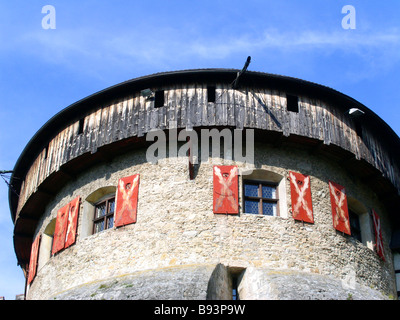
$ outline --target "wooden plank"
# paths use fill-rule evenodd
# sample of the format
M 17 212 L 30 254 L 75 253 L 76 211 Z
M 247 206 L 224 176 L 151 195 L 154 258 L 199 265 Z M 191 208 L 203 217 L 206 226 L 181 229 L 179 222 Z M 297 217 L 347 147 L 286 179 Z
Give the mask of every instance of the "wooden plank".
M 312 133 L 312 137 L 319 140 L 320 138 L 320 129 L 317 117 L 317 107 L 314 100 L 312 99 L 308 99 L 309 103 L 309 106 L 311 114 L 311 121 Z
M 190 128 L 188 126 L 187 112 L 188 106 L 188 92 L 187 85 L 183 85 L 180 91 L 181 91 L 181 116 L 180 114 L 181 122 L 181 126 L 186 128 L 186 129 Z
M 175 91 L 176 90 L 172 89 L 170 90 L 166 90 L 166 99 L 167 113 L 167 117 L 168 121 L 167 126 L 169 129 L 173 129 L 177 128 L 176 113 L 176 96 Z
M 248 107 L 246 111 L 247 113 L 247 124 L 246 126 L 250 128 L 254 128 L 255 124 L 255 106 L 256 102 L 255 101 L 255 94 L 254 89 L 250 89 L 247 101 L 247 105 Z
M 193 106 L 193 101 L 195 93 L 195 88 L 192 86 L 188 86 L 187 93 L 187 99 L 186 116 L 187 121 L 186 128 L 188 129 L 192 129 L 194 125 L 193 120 L 194 116 L 194 112 L 193 108 L 195 108 L 194 104 Z
M 163 107 L 158 108 L 159 120 L 159 129 L 163 130 L 167 128 L 168 127 L 167 118 L 167 109 L 165 106 Z M 165 95 L 165 92 L 164 93 Z
M 66 138 L 66 130 L 64 129 L 65 130 L 61 131 L 57 137 L 57 142 L 55 151 L 55 155 L 53 171 L 54 172 L 58 171 L 59 169 L 63 151 Z
M 221 102 L 222 100 L 221 106 L 220 113 L 221 111 L 220 118 L 220 124 L 224 126 L 226 126 L 228 122 L 227 107 L 227 95 L 228 85 L 225 85 L 225 83 L 222 87 L 223 89 L 221 93 Z
M 92 141 L 91 152 L 93 153 L 97 152 L 97 148 L 99 147 L 99 133 L 101 121 L 101 116 L 102 110 L 100 109 L 95 113 L 93 126 L 92 131 Z
M 221 84 L 221 86 L 216 87 L 216 93 L 215 112 L 215 125 L 217 125 L 217 126 L 222 124 L 223 105 L 222 95 L 223 95 L 224 88 Z
M 227 88 L 227 125 L 230 126 L 234 126 L 235 124 L 235 117 L 234 98 L 235 90 L 231 88 Z
M 138 124 L 139 104 L 140 95 L 136 95 L 133 97 L 132 106 L 132 115 L 130 120 L 132 136 L 137 136 L 138 134 Z
M 107 107 L 102 107 L 101 110 L 100 120 L 98 138 L 98 147 L 104 146 L 106 143 L 107 128 L 108 118 L 108 112 L 109 108 Z
M 147 103 L 150 105 L 152 105 L 148 107 L 154 108 L 154 101 L 150 101 L 146 103 L 146 98 L 145 98 L 141 96 L 139 97 L 138 110 L 137 116 L 138 114 L 137 123 L 137 135 L 138 137 L 142 137 L 145 134 L 144 129 L 144 115 Z
M 194 109 L 195 113 L 195 126 L 200 126 L 202 125 L 203 111 L 203 89 L 201 84 L 196 84 L 196 100 L 195 104 L 196 104 Z
M 261 129 L 265 130 L 267 129 L 269 124 L 268 117 L 268 111 L 270 107 L 268 103 L 268 98 L 269 94 L 268 90 L 264 89 L 261 91 L 263 104 L 261 110 L 261 114 L 260 112 L 259 116 L 261 119 Z
M 79 121 L 76 122 L 76 123 L 70 126 L 69 127 L 67 140 L 67 144 L 63 154 L 62 164 L 63 164 L 67 163 L 70 159 L 71 151 L 74 139 L 75 131 L 79 125 Z
M 209 125 L 208 116 L 209 107 L 208 106 L 208 93 L 207 86 L 208 85 L 204 84 L 202 86 L 202 102 L 201 109 L 202 107 L 201 124 L 202 126 L 206 126 Z
M 191 101 L 191 117 L 193 125 L 194 126 L 199 126 L 199 124 L 201 124 L 200 110 L 199 106 L 200 102 L 200 95 L 198 85 L 196 82 L 193 92 L 193 95 Z
M 141 100 L 144 102 L 143 109 L 143 133 L 144 135 L 150 131 L 150 125 L 152 109 L 153 109 L 151 103 L 148 103 L 146 99 Z M 159 109 L 166 110 L 168 101 L 166 92 L 164 90 L 164 107 L 162 107 Z
M 280 103 L 280 99 L 279 92 L 275 90 L 271 90 L 272 98 L 272 103 L 271 107 L 270 114 L 272 121 L 273 126 L 272 124 L 271 130 L 281 132 L 283 131 L 282 120 L 282 113 L 283 111 Z
M 271 115 L 270 115 L 272 107 L 272 97 L 271 90 L 267 89 L 265 89 L 265 103 L 266 107 L 265 112 L 265 129 L 268 130 L 272 130 L 271 125 L 272 127 L 271 120 Z
M 122 114 L 123 108 L 123 102 L 121 101 L 118 101 L 116 110 L 117 112 L 114 119 L 113 141 L 117 141 L 122 139 L 122 124 L 124 119 L 123 118 L 123 112 Z
M 176 85 L 174 89 L 175 93 L 175 105 L 176 113 L 175 118 L 177 123 L 177 127 L 180 128 L 186 127 L 184 126 L 186 125 L 182 123 L 182 94 L 181 85 Z
M 252 92 L 254 92 L 253 98 L 254 98 L 253 102 L 254 102 L 253 108 L 254 116 L 254 128 L 258 128 L 260 127 L 259 120 L 259 114 L 261 109 L 263 109 L 263 105 L 264 103 L 261 98 L 260 94 L 259 89 L 256 89 Z
M 316 120 L 316 124 L 317 136 L 319 140 L 323 140 L 324 134 L 323 120 L 323 116 L 321 111 L 321 107 L 317 104 L 315 100 L 313 100 L 313 102 L 315 105 Z
M 279 104 L 278 109 L 279 107 L 279 113 L 281 116 L 281 123 L 282 131 L 284 136 L 289 136 L 290 134 L 290 128 L 289 121 L 290 123 L 289 117 L 289 113 L 293 113 L 287 111 L 287 104 L 286 93 L 284 92 L 278 92 L 277 95 L 277 101 Z M 295 119 L 298 118 L 298 113 L 297 115 L 296 113 L 292 115 Z
M 246 94 L 243 93 L 243 91 L 235 91 L 235 104 L 236 112 L 235 110 L 236 118 L 236 124 L 235 124 L 237 129 L 242 129 L 244 128 L 245 114 L 245 108 L 246 108 L 245 104 Z
M 122 105 L 121 117 L 120 126 L 120 138 L 123 139 L 127 138 L 129 136 L 128 131 L 128 121 L 129 113 L 128 100 L 127 98 L 123 100 Z
M 151 106 L 150 111 L 150 125 L 149 123 L 150 128 L 158 128 L 158 109 L 156 108 L 152 108 Z
M 322 102 L 321 103 L 323 111 L 324 127 L 324 135 L 325 133 L 324 140 L 324 144 L 329 145 L 331 144 L 332 140 L 332 133 L 331 129 L 332 125 L 331 120 L 331 114 L 329 110 L 327 110 L 327 106 Z

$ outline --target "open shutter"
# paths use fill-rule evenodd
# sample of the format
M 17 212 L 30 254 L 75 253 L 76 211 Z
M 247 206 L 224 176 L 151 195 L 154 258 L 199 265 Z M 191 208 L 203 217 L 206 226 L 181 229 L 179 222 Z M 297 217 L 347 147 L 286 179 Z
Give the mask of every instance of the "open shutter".
M 310 177 L 302 174 L 289 171 L 289 175 L 291 190 L 292 214 L 294 219 L 310 223 L 314 223 L 312 203 L 311 189 L 310 184 Z
M 385 262 L 384 251 L 383 242 L 382 238 L 381 227 L 381 223 L 380 218 L 376 212 L 374 211 L 376 210 L 372 210 L 372 214 L 374 227 L 375 237 L 375 241 L 376 251 L 380 258 L 381 257 Z
M 75 243 L 76 239 L 76 234 L 78 217 L 80 204 L 80 197 L 77 197 L 69 203 L 69 211 L 67 229 L 64 248 L 66 248 Z
M 31 252 L 29 266 L 28 280 L 28 284 L 30 284 L 33 280 L 36 274 L 38 258 L 39 248 L 40 241 L 41 235 L 39 234 L 34 241 L 31 248 Z
M 65 206 L 58 210 L 55 229 L 53 241 L 52 254 L 54 254 L 63 249 L 64 249 L 68 221 L 69 209 L 70 204 L 65 205 Z
M 333 225 L 335 229 L 344 233 L 351 235 L 349 216 L 348 212 L 347 199 L 345 188 L 342 186 L 333 182 L 329 181 L 329 185 L 331 202 L 332 211 Z
M 115 212 L 114 225 L 118 227 L 134 223 L 136 222 L 137 214 L 138 193 L 139 187 L 139 174 L 119 179 L 116 197 L 116 208 Z
M 213 213 L 230 214 L 239 214 L 238 205 L 238 171 L 237 166 L 213 166 Z

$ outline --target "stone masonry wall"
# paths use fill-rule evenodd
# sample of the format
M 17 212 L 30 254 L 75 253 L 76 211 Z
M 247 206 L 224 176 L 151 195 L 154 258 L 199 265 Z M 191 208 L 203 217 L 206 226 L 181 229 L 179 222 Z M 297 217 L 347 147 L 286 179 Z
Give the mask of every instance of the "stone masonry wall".
M 232 163 L 214 158 L 207 163 L 199 163 L 194 181 L 189 179 L 186 157 L 160 160 L 157 165 L 146 162 L 146 150 L 142 149 L 114 159 L 108 163 L 96 166 L 65 186 L 48 206 L 36 231 L 42 233 L 56 216 L 58 209 L 77 196 L 81 196 L 82 200 L 76 243 L 38 266 L 37 274 L 28 291 L 27 299 L 66 299 L 70 298 L 89 299 L 205 299 L 210 286 L 210 278 L 216 266 L 221 264 L 227 267 L 239 267 L 245 269 L 241 285 L 243 297 L 266 299 L 322 298 L 344 299 L 348 296 L 344 291 L 337 295 L 323 295 L 318 293 L 343 290 L 343 280 L 352 280 L 352 296 L 360 298 L 383 298 L 395 294 L 392 259 L 388 245 L 389 231 L 386 215 L 376 196 L 337 165 L 321 158 L 304 153 L 300 150 L 278 149 L 256 144 L 255 155 L 255 167 L 278 173 L 284 177 L 288 217 L 257 216 L 241 212 L 238 216 L 212 214 L 213 183 L 212 165 Z M 85 199 L 97 189 L 116 185 L 119 178 L 140 173 L 138 212 L 136 224 L 89 235 L 81 228 L 88 219 L 83 211 Z M 373 208 L 381 215 L 386 258 L 385 263 L 365 244 L 336 232 L 333 228 L 328 185 L 329 179 L 346 187 L 347 195 L 356 199 L 367 208 Z M 291 216 L 290 187 L 287 180 L 288 170 L 297 171 L 311 176 L 311 186 L 315 224 L 308 224 L 294 221 Z M 245 278 L 258 273 L 257 280 L 260 284 L 258 293 L 245 288 Z M 320 291 L 307 294 L 307 290 L 295 290 L 296 284 L 303 288 L 320 286 Z M 274 285 L 275 294 L 266 294 L 266 286 Z M 290 288 L 282 284 L 290 278 L 293 284 Z M 246 168 L 243 163 L 236 163 L 242 171 Z

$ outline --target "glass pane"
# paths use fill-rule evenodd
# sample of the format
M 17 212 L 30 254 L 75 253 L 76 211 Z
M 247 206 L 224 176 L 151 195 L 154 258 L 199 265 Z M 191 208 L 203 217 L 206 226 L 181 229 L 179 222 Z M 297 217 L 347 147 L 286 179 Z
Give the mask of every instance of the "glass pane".
M 244 193 L 245 191 L 245 196 L 256 197 L 258 197 L 258 185 L 246 184 L 245 183 L 244 189 L 245 187 Z
M 232 290 L 232 300 L 238 300 L 237 297 L 237 291 L 234 287 Z
M 98 218 L 104 216 L 106 212 L 106 204 L 104 203 L 102 203 L 96 206 L 95 218 Z
M 109 208 L 108 213 L 110 213 L 114 212 L 115 204 L 115 199 L 110 199 L 108 203 L 109 203 Z
M 258 201 L 246 200 L 245 203 L 245 213 L 258 214 L 259 212 L 259 203 Z
M 96 233 L 104 230 L 104 220 L 102 220 L 100 221 L 95 223 L 94 233 Z
M 111 216 L 107 218 L 107 228 L 111 228 L 113 227 L 114 217 L 115 216 Z
M 276 213 L 277 205 L 278 204 L 274 203 L 263 202 L 263 215 L 276 216 Z
M 276 188 L 271 186 L 262 186 L 262 197 L 265 198 L 272 199 L 276 199 Z

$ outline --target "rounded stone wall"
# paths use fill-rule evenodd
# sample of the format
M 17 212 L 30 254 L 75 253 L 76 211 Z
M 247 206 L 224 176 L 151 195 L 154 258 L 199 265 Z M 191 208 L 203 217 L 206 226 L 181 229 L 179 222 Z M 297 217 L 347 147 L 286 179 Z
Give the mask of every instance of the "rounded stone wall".
M 58 210 L 77 196 L 81 197 L 76 243 L 53 256 L 49 253 L 52 246 L 41 243 L 36 277 L 27 289 L 27 299 L 231 299 L 234 286 L 242 299 L 385 299 L 396 294 L 388 239 L 390 230 L 386 213 L 376 194 L 358 179 L 352 176 L 337 163 L 316 155 L 311 155 L 300 148 L 276 148 L 256 142 L 254 153 L 254 168 L 250 168 L 244 163 L 212 158 L 195 166 L 195 178 L 190 180 L 188 173 L 188 156 L 160 159 L 155 165 L 146 161 L 146 148 L 137 149 L 92 167 L 65 184 L 47 205 L 34 234 L 47 234 L 50 240 Z M 94 203 L 115 193 L 119 178 L 139 174 L 140 180 L 136 223 L 117 228 L 112 228 L 93 234 Z M 237 165 L 239 169 L 239 215 L 213 214 L 213 165 Z M 276 183 L 279 195 L 278 216 L 257 215 L 245 213 L 243 198 L 243 181 L 250 177 L 271 180 Z M 361 228 L 361 241 L 333 229 L 328 181 L 334 181 L 346 187 L 349 208 L 359 216 Z M 289 171 L 299 172 L 310 176 L 314 223 L 303 223 L 292 219 L 290 184 L 288 180 Z M 369 214 L 370 207 L 380 212 L 386 261 L 381 260 L 374 250 L 373 229 Z

